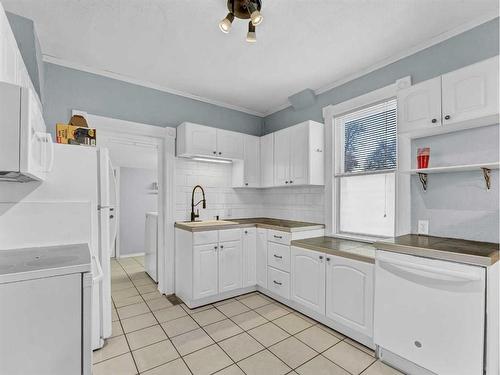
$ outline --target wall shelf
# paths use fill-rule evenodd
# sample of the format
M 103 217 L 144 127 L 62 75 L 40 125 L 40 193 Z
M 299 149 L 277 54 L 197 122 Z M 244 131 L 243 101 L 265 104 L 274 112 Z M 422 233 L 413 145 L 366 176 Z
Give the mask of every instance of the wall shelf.
M 423 168 L 417 169 L 413 169 L 406 171 L 402 171 L 402 173 L 409 174 L 418 175 L 424 191 L 427 191 L 428 174 L 441 173 L 445 173 L 475 171 L 482 171 L 486 186 L 487 190 L 489 190 L 491 185 L 490 176 L 491 170 L 500 168 L 500 162 L 495 162 L 491 163 L 471 164 L 437 167 Z

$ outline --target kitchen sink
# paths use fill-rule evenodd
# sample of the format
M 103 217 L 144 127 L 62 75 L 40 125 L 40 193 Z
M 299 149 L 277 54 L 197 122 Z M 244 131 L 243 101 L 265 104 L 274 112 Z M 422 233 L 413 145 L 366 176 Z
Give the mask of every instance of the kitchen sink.
M 222 225 L 220 226 L 233 225 L 238 225 L 238 223 L 237 222 L 221 220 L 208 220 L 204 221 L 199 221 L 191 222 L 187 221 L 182 223 L 183 225 L 195 228 L 196 227 L 213 226 Z

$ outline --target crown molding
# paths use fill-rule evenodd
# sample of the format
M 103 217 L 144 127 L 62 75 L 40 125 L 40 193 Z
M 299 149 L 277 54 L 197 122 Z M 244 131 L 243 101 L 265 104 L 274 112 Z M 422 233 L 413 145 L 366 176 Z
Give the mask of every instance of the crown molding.
M 256 111 L 246 108 L 202 97 L 196 95 L 166 87 L 143 80 L 127 76 L 107 70 L 98 69 L 70 61 L 58 58 L 54 56 L 43 54 L 43 61 L 49 63 L 77 70 L 109 78 L 160 91 L 179 96 L 225 108 L 241 112 L 260 117 L 264 117 L 264 113 Z
M 491 12 L 448 31 L 444 32 L 440 34 L 401 52 L 354 73 L 346 76 L 329 84 L 314 90 L 315 94 L 319 95 L 372 72 L 397 61 L 417 53 L 467 31 L 496 18 L 500 16 L 498 12 Z M 286 102 L 263 113 L 265 117 L 282 110 L 291 107 L 290 103 Z

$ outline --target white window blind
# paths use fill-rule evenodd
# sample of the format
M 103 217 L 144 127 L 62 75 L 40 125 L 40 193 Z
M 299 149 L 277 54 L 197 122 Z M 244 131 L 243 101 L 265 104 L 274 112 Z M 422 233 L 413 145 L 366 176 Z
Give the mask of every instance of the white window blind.
M 342 152 L 340 156 L 339 173 L 344 174 L 359 173 L 375 171 L 392 170 L 396 168 L 397 102 L 395 98 L 347 114 L 336 118 L 336 123 L 338 130 Z

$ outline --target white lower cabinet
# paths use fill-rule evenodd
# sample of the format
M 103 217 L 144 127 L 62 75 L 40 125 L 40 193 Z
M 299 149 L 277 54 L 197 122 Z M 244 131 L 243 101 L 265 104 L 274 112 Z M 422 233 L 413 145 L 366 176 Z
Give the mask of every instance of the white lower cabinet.
M 286 299 L 290 299 L 290 273 L 286 272 L 270 267 L 268 267 L 268 289 L 272 292 Z
M 193 298 L 196 299 L 203 298 L 215 295 L 218 293 L 218 243 L 214 243 L 210 244 L 193 246 Z
M 315 251 L 308 250 L 296 247 L 291 247 L 291 299 L 299 303 L 308 308 L 321 314 L 325 314 L 325 254 Z
M 230 242 L 221 242 L 219 245 L 219 270 L 218 274 L 219 278 L 219 293 L 230 291 L 236 289 L 241 288 L 242 284 L 242 252 L 241 241 L 232 241 Z
M 257 234 L 256 239 L 256 282 L 259 287 L 267 288 L 267 250 L 268 246 L 267 237 L 267 229 L 257 228 L 256 231 Z
M 256 255 L 257 247 L 257 237 L 256 228 L 247 228 L 242 230 L 241 239 L 242 237 L 242 267 L 243 287 L 252 286 L 257 284 L 256 275 L 256 269 L 257 253 Z
M 337 256 L 326 255 L 326 316 L 331 319 L 351 329 L 369 337 L 373 337 L 373 305 L 374 283 L 374 265 L 370 263 L 359 261 Z

